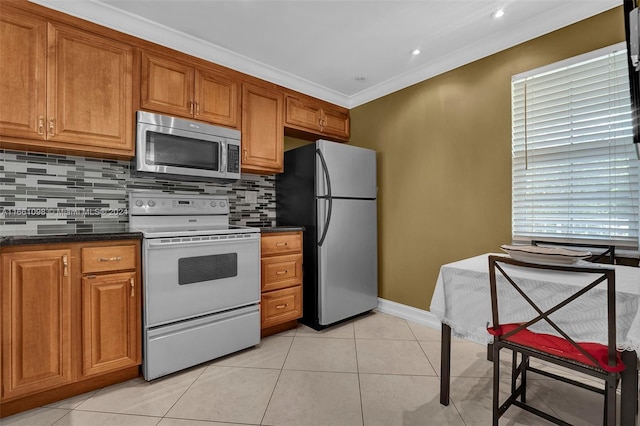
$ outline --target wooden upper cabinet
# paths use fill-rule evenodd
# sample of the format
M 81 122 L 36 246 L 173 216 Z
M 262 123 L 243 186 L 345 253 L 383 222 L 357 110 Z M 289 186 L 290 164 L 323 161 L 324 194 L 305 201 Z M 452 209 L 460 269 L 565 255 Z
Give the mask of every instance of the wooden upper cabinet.
M 49 140 L 101 147 L 133 152 L 133 93 L 132 88 L 133 48 L 129 45 L 62 25 L 49 24 L 48 90 L 49 94 L 47 103 L 48 117 L 47 127 Z
M 2 82 L 0 86 L 0 134 L 20 138 L 45 139 L 44 125 L 46 116 L 46 52 L 47 22 L 43 19 L 18 12 L 7 12 L 3 9 L 0 13 L 0 71 Z
M 240 128 L 240 83 L 238 79 L 226 75 L 212 70 L 196 69 L 195 77 L 195 93 L 196 105 L 194 118 L 234 128 Z
M 177 61 L 167 57 L 143 51 L 142 56 L 141 89 L 141 108 L 175 116 L 196 119 L 239 129 L 240 103 L 239 80 L 221 71 L 205 68 L 197 68 L 190 64 Z
M 348 110 L 333 106 L 326 106 L 322 108 L 323 116 L 323 122 L 321 128 L 321 133 L 325 135 L 330 135 L 342 140 L 348 141 L 350 137 L 350 116 Z
M 130 158 L 134 155 L 133 74 L 133 48 L 127 44 L 61 24 L 49 22 L 45 19 L 0 3 L 0 70 L 2 77 L 0 87 L 0 147 L 4 147 L 75 154 L 82 153 L 92 156 L 107 156 L 119 158 Z
M 350 136 L 349 110 L 347 109 L 305 96 L 295 96 L 287 94 L 285 98 L 285 127 L 291 129 L 306 133 L 308 137 L 320 136 L 327 136 L 333 139 L 341 141 L 348 141 Z
M 279 90 L 243 82 L 242 105 L 242 172 L 271 174 L 283 171 L 284 141 L 283 110 L 283 95 Z
M 194 67 L 159 56 L 151 55 L 143 51 L 142 56 L 141 89 L 141 107 L 175 116 L 192 117 L 192 111 L 194 76 Z
M 2 399 L 9 399 L 52 388 L 72 382 L 75 378 L 72 368 L 72 325 L 71 321 L 72 307 L 70 270 L 71 250 L 42 250 L 2 254 Z

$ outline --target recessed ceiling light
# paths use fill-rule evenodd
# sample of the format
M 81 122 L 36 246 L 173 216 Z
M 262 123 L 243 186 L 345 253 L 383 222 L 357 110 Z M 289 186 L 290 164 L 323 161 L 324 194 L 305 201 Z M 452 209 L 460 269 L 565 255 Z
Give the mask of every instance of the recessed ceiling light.
M 417 49 L 413 49 L 411 52 L 412 55 L 415 56 L 419 55 L 421 53 L 420 49 L 416 48 Z
M 495 19 L 500 18 L 505 15 L 504 9 L 497 9 L 492 15 L 492 17 Z
M 354 79 L 357 81 L 364 81 L 366 80 L 366 76 L 356 76 Z

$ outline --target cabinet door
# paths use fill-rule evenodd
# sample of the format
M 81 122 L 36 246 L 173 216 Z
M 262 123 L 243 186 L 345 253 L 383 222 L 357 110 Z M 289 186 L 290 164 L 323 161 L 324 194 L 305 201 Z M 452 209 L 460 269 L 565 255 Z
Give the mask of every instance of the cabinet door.
M 323 107 L 322 112 L 322 126 L 321 130 L 323 134 L 331 135 L 347 141 L 350 136 L 350 123 L 348 110 L 340 110 L 332 108 Z
M 44 250 L 2 254 L 2 371 L 3 399 L 9 399 L 52 388 L 74 381 L 71 365 L 71 295 L 69 263 L 71 256 L 70 250 Z
M 283 117 L 283 94 L 278 91 L 246 83 L 243 85 L 242 108 L 242 172 L 271 174 L 283 171 L 283 165 L 284 128 Z
M 239 128 L 240 106 L 240 92 L 238 79 L 234 78 L 213 70 L 195 70 L 195 91 L 196 97 L 195 118 L 217 124 L 235 128 Z
M 5 7 L 0 10 L 0 125 L 0 134 L 5 136 L 22 137 L 33 139 L 45 139 L 44 127 L 46 110 L 46 43 L 47 25 L 45 21 L 33 16 L 24 14 Z
M 49 24 L 48 91 L 47 111 L 48 115 L 48 140 L 116 149 L 128 152 L 133 156 L 133 136 L 132 75 L 133 49 L 129 45 L 72 28 L 56 24 Z
M 140 354 L 138 349 L 140 345 L 140 292 L 135 272 L 128 272 L 94 276 L 86 276 L 82 278 L 82 374 L 86 376 L 136 365 L 140 363 Z
M 194 67 L 159 56 L 153 55 L 143 52 L 142 57 L 141 90 L 141 107 L 147 109 L 170 115 L 192 118 L 194 105 Z
M 317 133 L 320 131 L 322 123 L 322 111 L 321 106 L 304 102 L 296 98 L 287 95 L 286 100 L 286 105 L 285 124 L 291 126 L 305 128 L 312 132 Z

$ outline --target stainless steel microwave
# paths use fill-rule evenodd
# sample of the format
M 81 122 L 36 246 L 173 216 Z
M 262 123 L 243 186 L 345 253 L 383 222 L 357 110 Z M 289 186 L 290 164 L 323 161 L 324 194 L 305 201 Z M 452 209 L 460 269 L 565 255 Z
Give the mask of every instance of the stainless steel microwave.
M 238 130 L 172 117 L 141 111 L 137 111 L 136 155 L 135 162 L 137 172 L 181 176 L 190 180 L 227 179 L 239 179 L 241 175 L 240 170 L 241 134 Z

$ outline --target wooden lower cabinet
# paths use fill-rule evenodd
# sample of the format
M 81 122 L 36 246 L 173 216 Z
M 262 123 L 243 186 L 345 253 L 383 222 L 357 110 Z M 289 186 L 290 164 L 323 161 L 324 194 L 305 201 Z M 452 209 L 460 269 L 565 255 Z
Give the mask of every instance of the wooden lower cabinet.
M 297 319 L 302 317 L 302 286 L 303 282 L 302 273 L 303 258 L 302 253 L 302 231 L 289 232 L 266 233 L 261 236 L 261 330 L 262 337 L 292 328 L 297 327 Z
M 302 291 L 301 284 L 293 287 L 267 292 L 262 294 L 262 302 L 261 310 L 262 328 L 264 329 L 300 318 L 302 315 Z
M 71 258 L 71 251 L 63 249 L 52 249 L 2 255 L 2 399 L 15 398 L 69 383 L 74 380 L 74 373 L 72 369 L 72 320 L 71 316 L 72 308 L 71 282 L 68 264 Z
M 139 293 L 135 271 L 94 276 L 96 275 L 82 277 L 82 340 L 83 344 L 82 375 L 87 376 L 102 373 L 125 367 L 138 365 L 140 361 L 138 322 L 138 310 Z
M 1 304 L 1 370 L 0 417 L 9 415 L 138 376 L 141 359 L 141 300 L 140 277 L 140 241 L 130 240 L 14 246 L 2 247 Z M 83 265 L 93 265 L 84 255 L 105 252 L 104 259 L 127 259 L 121 263 L 113 261 L 111 268 L 102 267 L 100 273 L 83 273 Z

